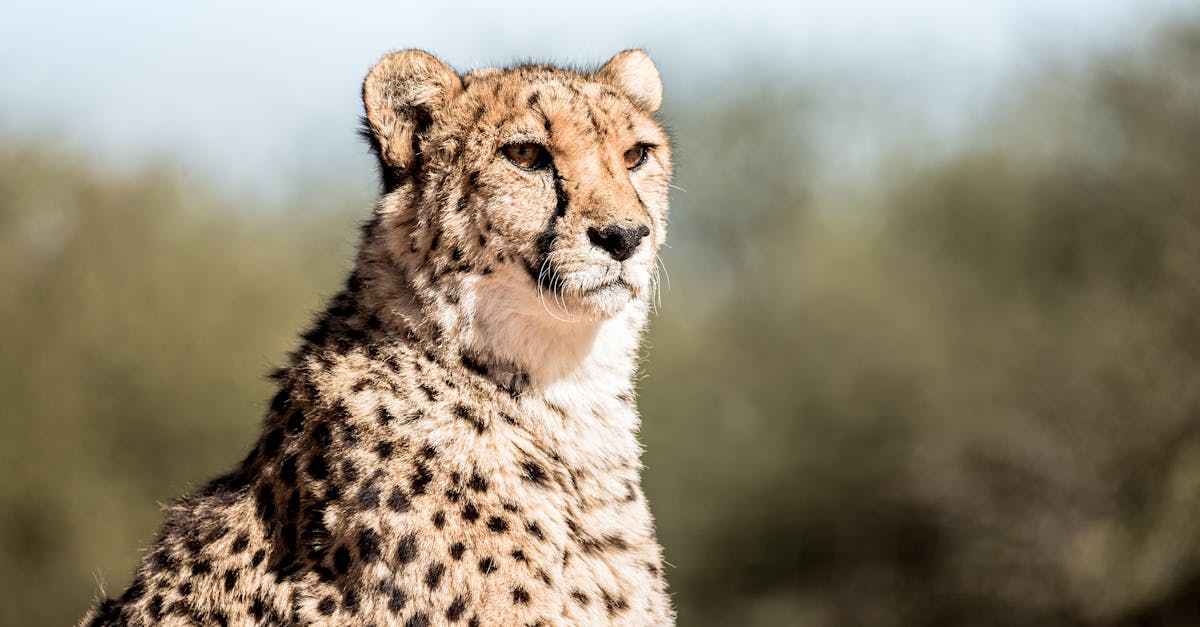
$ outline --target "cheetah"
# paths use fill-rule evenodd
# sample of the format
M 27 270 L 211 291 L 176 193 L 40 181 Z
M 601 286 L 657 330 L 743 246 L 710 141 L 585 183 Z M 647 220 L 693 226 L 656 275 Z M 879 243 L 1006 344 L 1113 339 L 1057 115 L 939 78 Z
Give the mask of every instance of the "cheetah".
M 363 229 L 353 271 L 273 379 L 279 384 L 256 444 L 239 466 L 169 506 L 165 523 L 122 596 L 97 601 L 80 625 L 542 625 L 667 625 L 675 623 L 653 523 L 640 482 L 639 420 L 632 381 L 665 229 L 672 166 L 669 137 L 655 117 L 662 100 L 661 76 L 642 50 L 622 51 L 593 72 L 532 63 L 460 74 L 428 52 L 408 50 L 387 54 L 363 81 L 364 134 L 378 160 L 382 193 Z

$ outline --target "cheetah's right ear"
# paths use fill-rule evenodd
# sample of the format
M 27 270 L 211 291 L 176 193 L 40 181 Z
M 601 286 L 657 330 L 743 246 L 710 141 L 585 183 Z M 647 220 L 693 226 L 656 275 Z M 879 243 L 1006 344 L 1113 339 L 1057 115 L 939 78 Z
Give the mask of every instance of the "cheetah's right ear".
M 662 103 L 662 82 L 658 71 L 652 60 L 643 50 L 631 49 L 616 54 L 597 71 L 596 75 L 622 90 L 648 111 L 653 112 L 658 110 Z
M 363 98 L 368 129 L 365 131 L 385 171 L 385 183 L 391 169 L 391 176 L 407 177 L 415 166 L 417 139 L 439 110 L 463 90 L 463 84 L 460 78 L 452 68 L 427 52 L 413 49 L 390 53 L 380 60 L 369 72 L 363 83 Z

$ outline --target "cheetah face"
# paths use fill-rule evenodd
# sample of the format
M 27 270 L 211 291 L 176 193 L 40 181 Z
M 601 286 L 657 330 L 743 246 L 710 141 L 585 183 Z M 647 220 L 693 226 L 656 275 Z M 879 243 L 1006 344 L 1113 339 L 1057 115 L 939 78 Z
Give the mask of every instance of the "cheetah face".
M 453 261 L 468 264 L 485 282 L 512 295 L 514 302 L 561 320 L 603 320 L 615 315 L 632 302 L 645 301 L 651 289 L 658 251 L 665 236 L 671 158 L 668 138 L 653 116 L 661 101 L 661 84 L 651 60 L 641 51 L 621 52 L 595 73 L 581 73 L 541 64 L 480 71 L 461 76 L 426 53 L 407 51 L 386 57 L 369 75 L 364 90 L 369 122 L 383 166 L 418 200 L 410 238 L 436 262 L 437 248 L 448 250 Z M 385 157 L 395 147 L 402 158 L 390 163 Z M 397 132 L 407 114 L 414 122 Z

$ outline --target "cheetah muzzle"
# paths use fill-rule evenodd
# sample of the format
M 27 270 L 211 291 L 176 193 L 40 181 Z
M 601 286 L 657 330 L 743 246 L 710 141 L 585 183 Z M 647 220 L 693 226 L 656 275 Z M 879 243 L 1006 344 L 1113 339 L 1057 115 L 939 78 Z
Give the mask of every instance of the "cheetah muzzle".
M 386 55 L 363 81 L 364 133 L 378 159 L 383 192 L 364 228 L 354 271 L 274 378 L 279 383 L 257 442 L 241 465 L 173 504 L 123 596 L 98 602 L 81 625 L 662 625 L 674 623 L 651 516 L 641 487 L 633 374 L 666 222 L 671 156 L 668 138 L 654 117 L 663 97 L 658 71 L 642 51 L 623 51 L 593 73 L 537 64 L 459 73 L 427 53 L 411 50 Z

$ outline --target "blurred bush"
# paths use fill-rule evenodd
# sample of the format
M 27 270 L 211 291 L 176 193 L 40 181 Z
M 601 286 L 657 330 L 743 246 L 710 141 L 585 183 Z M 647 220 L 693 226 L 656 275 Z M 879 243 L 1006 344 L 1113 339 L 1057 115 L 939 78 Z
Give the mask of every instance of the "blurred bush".
M 1086 71 L 1037 78 L 949 157 L 928 157 L 916 146 L 899 147 L 879 176 L 833 193 L 809 173 L 821 154 L 811 141 L 815 94 L 798 85 L 745 90 L 718 99 L 678 97 L 671 118 L 682 149 L 671 246 L 664 255 L 672 283 L 650 335 L 641 389 L 648 491 L 655 508 L 682 625 L 980 625 L 1200 625 L 1200 220 L 1200 24 L 1169 26 L 1139 50 L 1095 61 Z M 261 376 L 293 346 L 295 333 L 348 269 L 356 222 L 367 214 L 368 196 L 266 209 L 215 194 L 164 170 L 118 176 L 75 156 L 24 145 L 0 149 L 0 428 L 0 459 L 8 479 L 0 484 L 0 583 L 11 600 L 0 607 L 4 624 L 70 624 L 103 583 L 120 590 L 159 522 L 159 505 L 237 461 L 252 439 L 269 389 Z

